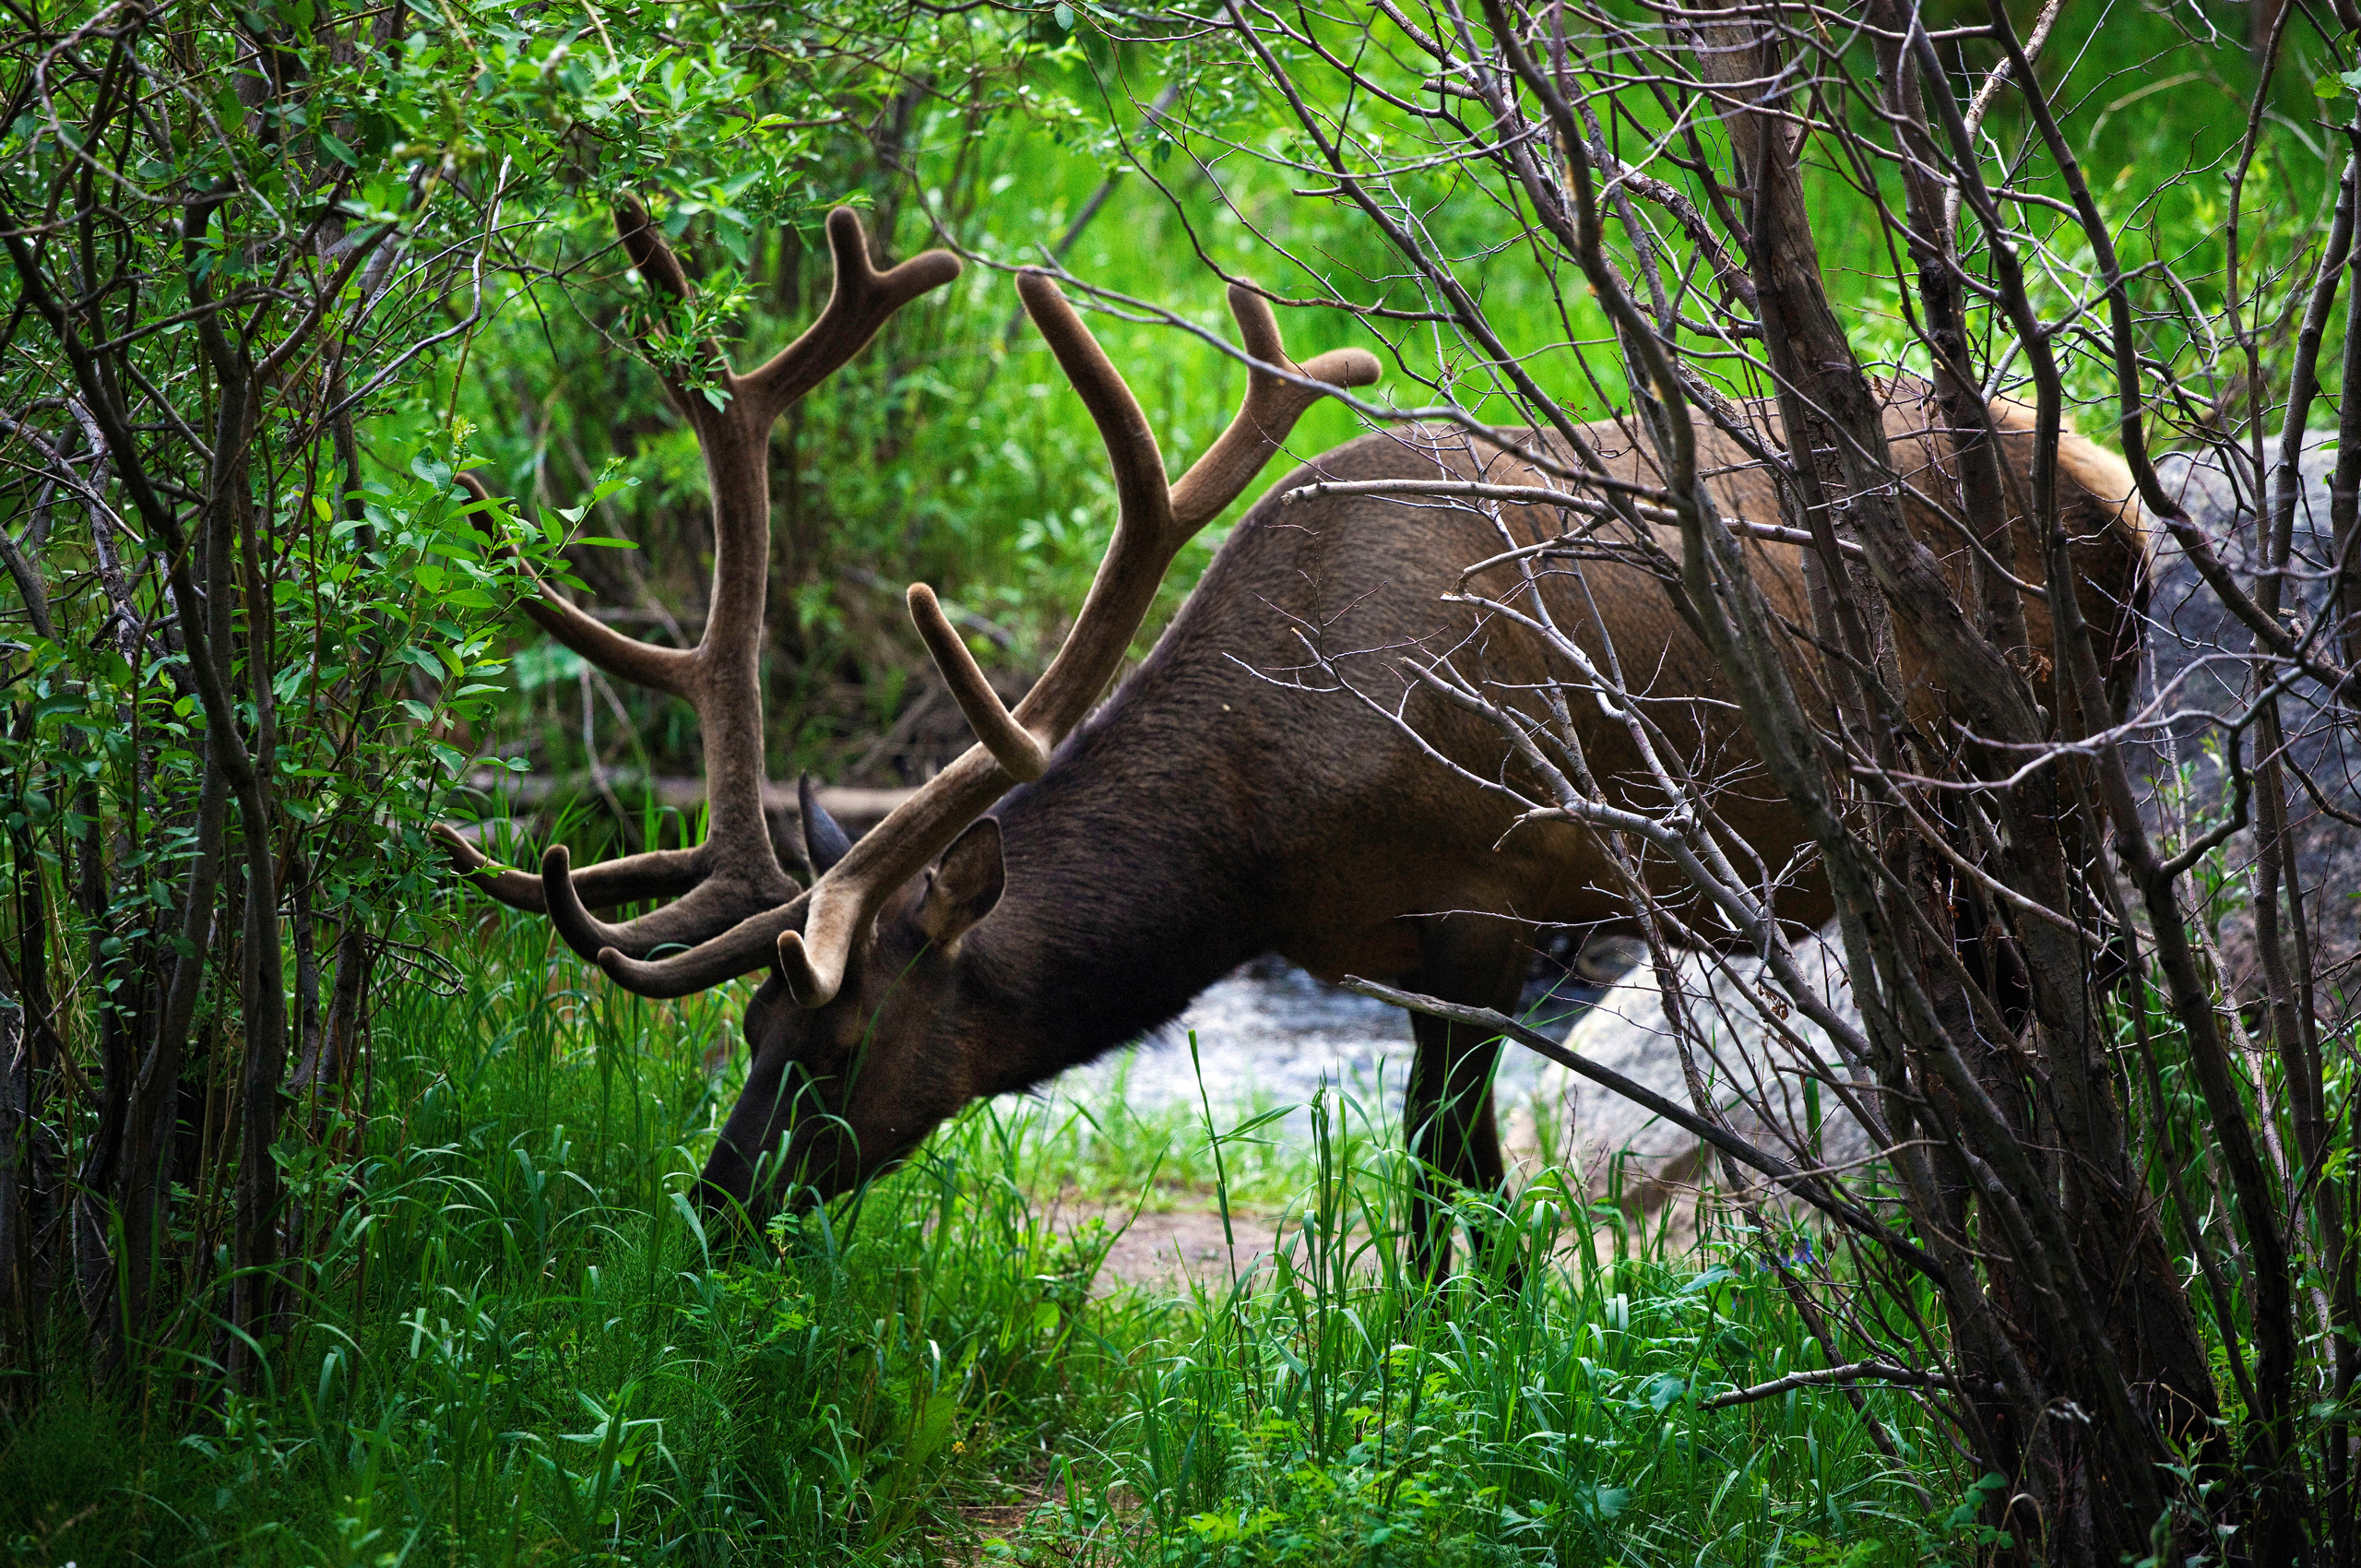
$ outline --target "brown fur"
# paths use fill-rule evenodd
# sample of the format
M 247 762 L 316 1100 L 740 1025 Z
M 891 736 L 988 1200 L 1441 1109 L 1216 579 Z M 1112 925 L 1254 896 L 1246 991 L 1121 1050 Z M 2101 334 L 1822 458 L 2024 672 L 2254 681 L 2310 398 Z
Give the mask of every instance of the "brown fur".
M 1363 495 L 1281 505 L 1278 494 L 1316 479 L 1477 477 L 1501 484 L 1548 482 L 1463 436 L 1413 428 L 1368 435 L 1314 459 L 1248 513 L 1144 665 L 1056 755 L 1039 782 L 1017 789 L 885 911 L 837 1006 L 806 1015 L 765 987 L 747 1018 L 755 1067 L 707 1171 L 707 1200 L 745 1202 L 760 1190 L 752 1157 L 779 1147 L 798 1087 L 841 1122 L 802 1123 L 784 1162 L 825 1194 L 844 1190 L 905 1154 L 967 1100 L 1032 1086 L 1164 1023 L 1238 963 L 1274 951 L 1321 976 L 1383 979 L 1467 1004 L 1513 1006 L 1536 926 L 1600 926 L 1629 916 L 1588 831 L 1559 823 L 1510 829 L 1517 808 L 1436 765 L 1370 706 L 1327 687 L 1295 634 L 1309 628 L 1355 685 L 1389 707 L 1403 699 L 1402 655 L 1454 648 L 1508 686 L 1564 677 L 1525 633 L 1479 625 L 1467 610 L 1442 603 L 1462 567 L 1506 547 L 1492 521 L 1461 506 Z M 1769 876 L 1787 865 L 1804 836 L 1761 773 L 1712 659 L 1674 612 L 1662 583 L 1629 563 L 1594 561 L 1548 579 L 1552 612 L 1596 656 L 1611 641 L 1621 666 Z M 2127 690 L 2148 551 L 2122 464 L 2078 435 L 2061 442 L 2059 511 L 2072 539 L 2082 607 L 2118 691 Z M 1487 1085 L 1496 1046 L 1421 1016 L 1406 1123 L 1442 1177 L 1495 1188 L 1503 1177 Z M 1414 695 L 1404 711 L 1430 744 L 1478 777 L 1506 766 L 1499 735 L 1466 713 Z M 1905 487 L 1956 497 L 1929 405 L 1912 395 L 1889 410 L 1888 427 Z M 1723 510 L 1762 521 L 1780 517 L 1771 480 L 1723 436 L 1705 435 L 1700 456 Z M 1592 768 L 1624 804 L 1655 806 L 1624 736 L 1586 700 L 1575 701 Z M 1799 552 L 1786 543 L 1748 544 L 1765 597 L 1790 622 L 1809 624 Z M 1908 502 L 1910 524 L 1965 593 L 1971 554 L 1923 500 Z M 1620 478 L 1653 481 L 1653 463 L 1625 428 L 1607 423 L 1588 432 Z M 1785 880 L 1774 905 L 1782 917 L 1811 926 L 1831 914 L 1826 888 L 1808 873 Z M 1946 707 L 1904 628 L 1899 649 L 1913 717 L 1932 724 Z M 2047 606 L 2026 601 L 2029 647 L 2014 655 L 2048 704 Z M 2028 462 L 2030 411 L 2002 405 L 2007 460 L 2021 477 Z M 1518 543 L 1558 533 L 1556 511 L 1510 508 L 1504 521 Z M 2020 521 L 2014 573 L 2039 582 L 2040 558 Z M 1683 897 L 1669 869 L 1657 868 L 1666 897 Z

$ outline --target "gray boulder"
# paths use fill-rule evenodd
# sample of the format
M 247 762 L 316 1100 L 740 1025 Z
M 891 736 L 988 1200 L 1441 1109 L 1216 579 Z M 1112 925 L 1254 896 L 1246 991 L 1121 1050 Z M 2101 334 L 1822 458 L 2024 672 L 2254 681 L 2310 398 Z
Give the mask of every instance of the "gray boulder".
M 2165 711 L 2181 715 L 2163 735 L 2142 746 L 2151 826 L 2177 829 L 2193 816 L 2198 831 L 2227 812 L 2233 792 L 2219 754 L 2223 732 L 2219 720 L 2245 707 L 2252 635 L 2220 602 L 2171 537 L 2160 529 L 2142 698 L 2164 695 Z M 2289 780 L 2290 827 L 2324 1012 L 2341 1013 L 2336 992 L 2361 989 L 2361 832 L 2319 807 L 2298 781 Z M 2158 472 L 2239 580 L 2251 590 L 2260 548 L 2251 485 L 2237 482 L 2218 458 L 2172 455 L 2158 460 Z M 2281 702 L 2290 762 L 2308 775 L 2322 798 L 2350 814 L 2361 814 L 2361 737 L 2352 724 L 2336 724 L 2306 682 Z M 2321 615 L 2333 562 L 2327 488 L 2336 454 L 2321 438 L 2307 452 L 2295 521 L 2293 564 L 2283 604 L 2311 624 Z M 2253 837 L 2248 831 L 2226 846 L 2231 878 L 2214 895 L 2206 913 L 2215 922 L 2232 993 L 2251 998 L 2259 989 L 2260 964 L 2251 914 Z M 2255 736 L 2249 730 L 2245 756 L 2253 763 Z
M 1679 993 L 1702 1039 L 1691 1047 L 1712 1103 L 1722 1109 L 1735 1133 L 1797 1164 L 1813 1160 L 1805 1071 L 1816 1070 L 1841 1081 L 1847 1075 L 1827 1036 L 1797 1014 L 1785 1020 L 1801 1038 L 1801 1047 L 1776 1032 L 1732 976 L 1704 955 L 1691 954 L 1679 965 Z M 1616 1183 L 1618 1163 L 1624 1197 L 1652 1210 L 1667 1198 L 1726 1173 L 1705 1169 L 1696 1137 L 1561 1065 L 1546 1070 L 1534 1096 L 1536 1123 L 1556 1135 L 1536 1140 L 1557 1161 L 1580 1173 L 1594 1195 L 1604 1196 Z M 1681 1058 L 1653 967 L 1643 963 L 1625 975 L 1579 1018 L 1566 1037 L 1569 1048 L 1685 1106 L 1692 1102 Z M 1877 1154 L 1874 1141 L 1825 1084 L 1819 1088 L 1819 1164 L 1853 1166 Z M 1799 963 L 1840 1016 L 1858 1022 L 1833 930 L 1800 945 Z M 1728 961 L 1738 976 L 1751 983 L 1762 971 L 1761 960 L 1739 954 Z M 1765 979 L 1761 989 L 1775 1002 L 1781 993 Z

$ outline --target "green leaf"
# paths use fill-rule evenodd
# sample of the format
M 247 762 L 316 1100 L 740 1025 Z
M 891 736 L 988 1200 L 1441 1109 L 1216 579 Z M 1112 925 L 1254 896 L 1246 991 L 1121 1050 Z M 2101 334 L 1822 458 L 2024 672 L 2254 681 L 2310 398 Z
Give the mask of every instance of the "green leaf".
M 1630 1488 L 1598 1486 L 1589 1483 L 1578 1483 L 1574 1491 L 1576 1500 L 1583 1512 L 1596 1519 L 1612 1520 L 1625 1509 L 1632 1494 Z

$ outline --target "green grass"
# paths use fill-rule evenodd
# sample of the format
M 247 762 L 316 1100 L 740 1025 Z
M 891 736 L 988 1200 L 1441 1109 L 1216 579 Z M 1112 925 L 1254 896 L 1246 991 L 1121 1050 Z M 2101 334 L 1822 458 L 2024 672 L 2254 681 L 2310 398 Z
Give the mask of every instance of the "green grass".
M 204 1370 L 93 1395 L 77 1374 L 0 1431 L 0 1536 L 16 1562 L 299 1564 L 995 1561 L 1133 1562 L 1897 1562 L 1943 1551 L 1943 1519 L 1964 1482 L 1906 1403 L 1875 1396 L 1927 1497 L 1892 1476 L 1841 1397 L 1810 1393 L 1716 1414 L 1695 1408 L 1701 1391 L 1774 1375 L 1820 1355 L 1741 1245 L 1688 1257 L 1631 1238 L 1615 1210 L 1588 1213 L 1546 1175 L 1492 1222 L 1535 1266 L 1521 1292 L 1471 1275 L 1430 1292 L 1405 1279 L 1395 1246 L 1403 1172 L 1374 1108 L 1323 1099 L 1310 1146 L 1286 1147 L 1252 1128 L 1217 1144 L 1193 1124 L 1035 1099 L 981 1107 L 936 1137 L 916 1166 L 727 1265 L 708 1257 L 682 1195 L 730 1090 L 699 1065 L 730 1015 L 724 997 L 658 1006 L 594 985 L 521 920 L 481 927 L 456 993 L 391 986 L 379 1015 L 364 1158 L 343 1194 L 297 1170 L 297 1198 L 338 1212 L 267 1389 L 190 1411 Z M 1232 1170 L 1278 1216 L 1280 1256 L 1258 1274 L 1179 1292 L 1114 1287 L 1100 1275 L 1110 1223 L 1052 1224 L 1051 1198 L 1163 1187 L 1166 1200 L 1227 1204 Z

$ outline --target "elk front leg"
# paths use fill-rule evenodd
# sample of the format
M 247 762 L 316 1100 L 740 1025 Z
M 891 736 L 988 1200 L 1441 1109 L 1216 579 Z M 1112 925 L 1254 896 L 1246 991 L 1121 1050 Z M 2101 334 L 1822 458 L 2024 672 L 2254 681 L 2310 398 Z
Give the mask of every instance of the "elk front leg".
M 1439 1280 L 1450 1271 L 1451 1241 L 1445 1183 L 1487 1194 L 1505 1192 L 1505 1167 L 1494 1113 L 1491 1082 L 1501 1042 L 1474 1028 L 1415 1014 L 1412 1020 L 1416 1051 L 1405 1102 L 1404 1131 L 1416 1162 L 1409 1218 L 1413 1265 L 1427 1280 Z M 1437 921 L 1410 987 L 1444 1000 L 1513 1013 L 1518 1003 L 1527 960 L 1526 949 L 1508 922 L 1461 916 Z M 1480 1267 L 1485 1240 L 1479 1231 L 1470 1229 L 1471 1251 Z

